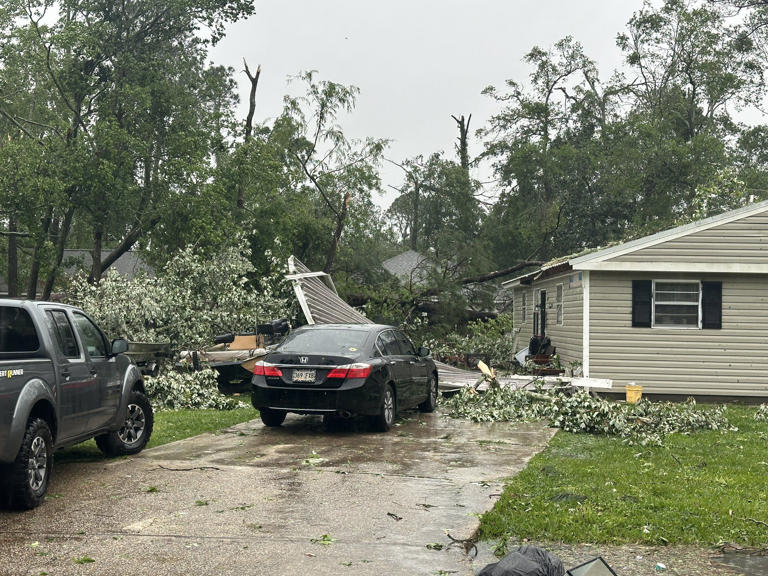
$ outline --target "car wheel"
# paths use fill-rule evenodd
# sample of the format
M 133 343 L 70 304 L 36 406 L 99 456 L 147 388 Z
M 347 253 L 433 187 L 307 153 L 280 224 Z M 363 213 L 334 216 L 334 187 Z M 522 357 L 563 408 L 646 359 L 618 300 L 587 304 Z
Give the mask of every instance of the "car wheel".
M 284 411 L 267 408 L 261 408 L 259 409 L 261 420 L 265 426 L 272 427 L 279 427 L 284 421 L 286 417 L 286 412 Z
M 391 385 L 386 385 L 382 396 L 382 400 L 379 414 L 372 417 L 371 421 L 373 426 L 377 431 L 384 432 L 388 431 L 394 423 L 396 412 L 396 400 L 394 390 Z
M 429 378 L 428 382 L 427 399 L 419 405 L 419 410 L 424 413 L 430 413 L 434 411 L 437 405 L 438 391 L 438 385 L 436 377 L 432 374 Z
M 119 429 L 96 437 L 97 446 L 107 456 L 129 455 L 141 452 L 149 441 L 153 428 L 154 419 L 152 406 L 147 397 L 137 390 L 133 390 L 129 396 L 125 420 Z
M 53 437 L 48 423 L 40 418 L 30 418 L 18 455 L 10 467 L 11 476 L 9 484 L 11 501 L 11 507 L 19 509 L 30 509 L 39 506 L 43 501 L 48 487 L 53 461 Z

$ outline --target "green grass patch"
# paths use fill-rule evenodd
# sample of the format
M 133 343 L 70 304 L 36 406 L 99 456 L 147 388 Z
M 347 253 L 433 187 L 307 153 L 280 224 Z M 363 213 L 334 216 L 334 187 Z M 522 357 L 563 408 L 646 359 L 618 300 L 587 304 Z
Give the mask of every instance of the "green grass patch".
M 747 546 L 760 546 L 768 543 L 768 512 L 768 449 L 768 422 L 754 421 L 755 407 L 729 406 L 725 415 L 737 431 L 704 431 L 688 434 L 672 434 L 665 438 L 662 446 L 632 446 L 616 437 L 558 432 L 545 450 L 530 461 L 527 467 L 507 485 L 497 505 L 481 518 L 480 538 L 502 540 L 502 550 L 507 540 L 518 541 L 522 539 L 559 541 L 570 543 L 714 544 L 732 542 Z
M 206 410 L 200 409 L 156 412 L 153 431 L 148 448 L 158 446 L 207 432 L 212 432 L 238 424 L 258 417 L 258 413 L 254 408 L 249 407 L 230 410 Z M 104 458 L 93 439 L 73 446 L 56 453 L 56 462 L 79 461 L 92 461 Z

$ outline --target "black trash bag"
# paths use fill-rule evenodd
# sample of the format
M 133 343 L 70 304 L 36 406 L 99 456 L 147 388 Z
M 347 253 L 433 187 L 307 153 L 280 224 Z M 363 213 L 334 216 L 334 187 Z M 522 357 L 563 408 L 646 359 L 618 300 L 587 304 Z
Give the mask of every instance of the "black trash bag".
M 545 550 L 534 546 L 520 546 L 511 551 L 498 562 L 486 565 L 477 576 L 564 576 L 565 572 L 564 566 L 560 560 Z

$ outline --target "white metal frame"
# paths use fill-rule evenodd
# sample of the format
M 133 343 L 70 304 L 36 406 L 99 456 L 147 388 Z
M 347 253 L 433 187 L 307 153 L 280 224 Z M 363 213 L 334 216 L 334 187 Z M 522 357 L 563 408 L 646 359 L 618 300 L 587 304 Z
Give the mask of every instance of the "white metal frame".
M 560 283 L 555 285 L 555 301 L 556 319 L 555 326 L 564 326 L 564 300 L 565 296 L 564 291 L 564 283 Z M 559 302 L 557 296 L 559 288 L 560 297 Z
M 652 282 L 652 319 L 651 328 L 687 330 L 695 330 L 702 329 L 702 286 L 700 280 L 680 279 L 654 279 Z M 683 284 L 690 284 L 698 286 L 698 298 L 697 311 L 698 317 L 696 326 L 687 325 L 656 324 L 656 282 Z M 676 305 L 695 306 L 690 302 L 676 302 L 663 302 L 662 305 Z

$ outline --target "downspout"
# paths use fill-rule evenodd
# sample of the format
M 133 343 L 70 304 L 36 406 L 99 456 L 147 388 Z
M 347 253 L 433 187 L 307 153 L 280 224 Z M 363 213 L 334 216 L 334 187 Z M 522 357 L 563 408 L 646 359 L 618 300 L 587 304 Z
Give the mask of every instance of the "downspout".
M 583 300 L 583 332 L 582 339 L 583 350 L 582 369 L 583 375 L 586 379 L 590 377 L 590 271 L 582 271 Z

